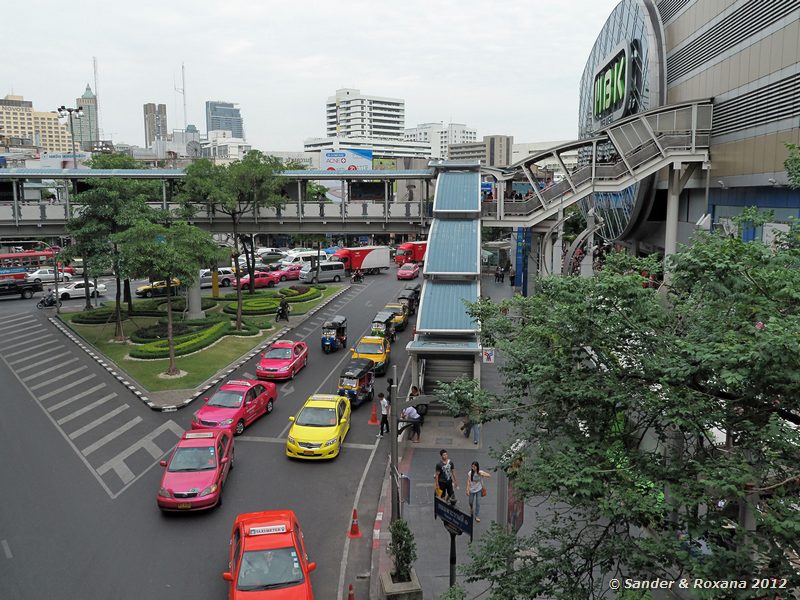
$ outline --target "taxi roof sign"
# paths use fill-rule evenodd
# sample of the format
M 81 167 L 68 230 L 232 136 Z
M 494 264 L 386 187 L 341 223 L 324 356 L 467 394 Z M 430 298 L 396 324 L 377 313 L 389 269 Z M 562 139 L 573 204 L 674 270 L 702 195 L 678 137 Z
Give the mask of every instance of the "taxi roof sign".
M 278 344 L 292 344 L 296 343 L 292 340 L 288 339 L 280 339 L 273 342 L 273 345 Z
M 216 432 L 208 431 L 203 431 L 201 432 L 186 432 L 183 437 L 186 439 L 194 439 L 209 438 L 213 438 Z
M 279 525 L 266 526 L 256 527 L 250 527 L 248 534 L 250 536 L 265 535 L 282 533 L 286 533 L 287 529 L 283 523 Z
M 226 381 L 225 385 L 244 385 L 248 386 L 251 385 L 251 382 L 247 380 L 231 380 L 227 382 Z

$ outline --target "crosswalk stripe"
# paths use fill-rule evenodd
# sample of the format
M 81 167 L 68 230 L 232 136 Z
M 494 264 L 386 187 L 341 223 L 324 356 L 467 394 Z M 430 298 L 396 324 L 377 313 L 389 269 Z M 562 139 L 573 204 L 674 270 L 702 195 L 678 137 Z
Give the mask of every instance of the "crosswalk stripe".
M 77 410 L 62 418 L 57 421 L 57 425 L 63 425 L 103 404 L 109 400 L 117 396 L 116 392 L 105 396 L 93 402 L 88 405 Z
M 97 473 L 102 476 L 113 469 L 124 483 L 126 484 L 133 480 L 134 476 L 129 467 L 125 464 L 125 460 L 140 449 L 146 449 L 153 459 L 159 459 L 165 452 L 152 441 L 166 431 L 172 431 L 177 437 L 181 437 L 183 433 L 183 429 L 171 420 L 166 422 L 119 454 L 102 465 L 97 469 Z
M 48 412 L 54 412 L 67 405 L 71 404 L 71 403 L 105 387 L 105 383 L 101 383 L 97 385 L 87 389 L 71 397 L 48 408 Z M 64 388 L 60 388 L 59 392 L 63 391 Z
M 39 397 L 40 402 L 50 398 L 54 396 L 62 393 L 66 390 L 75 387 L 92 379 L 96 377 L 93 373 L 87 376 L 70 383 L 62 386 L 58 388 Z
M 45 330 L 42 326 L 36 326 L 38 327 L 29 329 L 26 333 L 19 336 L 14 337 L 5 339 L 4 342 L 6 344 L 13 341 L 26 338 L 32 333 L 40 333 Z
M 55 355 L 34 363 L 25 366 L 17 369 L 15 369 L 17 373 L 21 373 L 41 365 L 49 363 L 61 357 L 70 355 L 70 352 L 62 352 L 62 353 Z M 61 364 L 66 364 L 65 362 Z
M 5 327 L 0 327 L 0 331 L 12 330 L 28 326 L 31 323 L 36 323 L 36 319 L 31 319 L 27 320 L 24 320 Z
M 70 376 L 76 373 L 87 369 L 87 366 L 83 366 L 72 370 L 50 379 L 44 382 L 29 387 L 30 391 L 34 391 Z
M 3 355 L 7 358 L 18 355 L 23 354 L 31 350 L 46 346 L 51 344 L 51 342 L 42 342 L 44 343 L 37 344 L 33 346 L 28 345 L 25 349 Z M 50 334 L 43 336 L 28 341 L 37 341 L 43 339 L 52 337 Z
M 41 377 L 41 376 L 51 372 L 63 368 L 65 365 L 77 362 L 79 359 L 75 357 L 69 360 L 68 360 L 44 370 L 38 371 L 38 372 L 21 379 L 25 382 Z M 66 356 L 70 353 L 65 353 Z
M 100 448 L 113 440 L 141 422 L 142 418 L 137 416 L 136 417 L 100 439 L 81 451 L 81 452 L 84 457 L 88 456 Z
M 19 363 L 24 362 L 36 357 L 41 356 L 65 346 L 62 344 L 58 344 L 45 350 L 29 355 L 17 360 L 7 363 L 12 366 Z M 47 343 L 39 345 L 40 346 L 47 345 Z
M 10 315 L 7 317 L 0 318 L 0 323 L 9 323 L 15 321 L 27 319 L 31 318 L 30 313 L 21 313 L 14 315 Z
M 69 434 L 69 438 L 73 440 L 102 424 L 119 414 L 130 408 L 128 404 L 124 404 L 105 414 L 84 426 Z M 115 396 L 116 394 L 110 395 Z

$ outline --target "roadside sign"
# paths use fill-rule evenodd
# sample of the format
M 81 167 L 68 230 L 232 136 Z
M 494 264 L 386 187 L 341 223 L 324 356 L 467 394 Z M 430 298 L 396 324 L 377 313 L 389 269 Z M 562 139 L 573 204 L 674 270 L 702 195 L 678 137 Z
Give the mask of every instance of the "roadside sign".
M 11 268 L 0 268 L 0 275 L 14 274 L 21 273 L 26 273 L 26 269 L 22 267 L 15 267 Z
M 483 363 L 491 364 L 495 364 L 495 348 L 484 348 L 482 353 L 483 359 Z
M 471 540 L 473 535 L 473 520 L 472 515 L 463 512 L 447 501 L 434 496 L 434 516 L 440 518 L 444 521 L 445 525 L 464 533 L 469 534 Z

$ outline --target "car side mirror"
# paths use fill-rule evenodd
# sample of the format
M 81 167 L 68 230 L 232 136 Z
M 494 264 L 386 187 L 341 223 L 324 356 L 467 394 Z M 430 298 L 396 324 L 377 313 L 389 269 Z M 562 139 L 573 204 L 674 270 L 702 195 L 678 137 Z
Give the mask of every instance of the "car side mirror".
M 289 416 L 288 418 L 290 422 L 294 422 L 295 420 L 295 416 Z
M 233 582 L 233 576 L 231 572 L 224 572 L 222 575 L 222 577 L 225 581 L 232 582 Z
M 223 465 L 228 463 L 229 461 L 229 457 L 224 457 L 220 460 L 220 464 L 222 464 Z
M 159 463 L 161 467 L 166 467 L 167 465 L 167 461 L 165 460 L 161 460 Z
M 355 348 L 353 347 L 351 347 L 350 350 L 351 352 L 355 352 Z
M 307 568 L 308 572 L 312 572 L 312 571 L 316 570 L 317 565 L 316 562 L 310 562 L 309 564 L 308 562 Z
M 342 417 L 338 423 L 342 425 L 346 423 L 346 418 Z
M 207 403 L 209 401 L 209 397 L 205 397 L 203 400 L 204 403 Z

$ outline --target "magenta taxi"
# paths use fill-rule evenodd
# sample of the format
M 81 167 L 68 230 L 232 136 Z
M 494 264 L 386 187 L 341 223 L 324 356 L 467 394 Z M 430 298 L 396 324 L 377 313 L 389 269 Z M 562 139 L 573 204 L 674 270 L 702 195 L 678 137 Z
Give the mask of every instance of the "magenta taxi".
M 308 345 L 304 342 L 285 340 L 276 340 L 266 352 L 262 353 L 261 358 L 256 368 L 257 377 L 265 379 L 293 379 L 297 372 L 306 366 L 308 359 Z
M 205 398 L 205 404 L 194 413 L 191 425 L 191 429 L 223 428 L 229 430 L 236 435 L 240 435 L 246 427 L 261 416 L 272 412 L 277 395 L 276 386 L 272 383 L 255 380 L 231 380 L 222 385 L 210 398 Z

